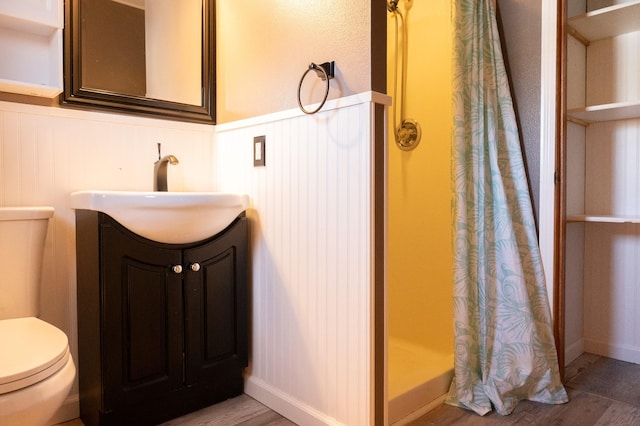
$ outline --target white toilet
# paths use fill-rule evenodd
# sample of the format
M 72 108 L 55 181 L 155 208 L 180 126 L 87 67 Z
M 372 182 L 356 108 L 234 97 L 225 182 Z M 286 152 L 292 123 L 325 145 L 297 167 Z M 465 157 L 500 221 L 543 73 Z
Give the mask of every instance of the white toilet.
M 48 207 L 5 208 L 0 208 L 0 305 L 0 426 L 35 426 L 46 425 L 61 406 L 69 393 L 77 371 L 69 350 L 67 335 L 59 329 L 37 318 L 39 311 L 40 278 L 48 220 L 53 216 L 54 208 Z

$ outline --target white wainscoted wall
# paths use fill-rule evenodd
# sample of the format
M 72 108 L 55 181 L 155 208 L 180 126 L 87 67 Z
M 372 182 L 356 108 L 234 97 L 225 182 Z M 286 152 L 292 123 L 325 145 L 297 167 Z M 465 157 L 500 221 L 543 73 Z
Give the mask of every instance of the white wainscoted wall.
M 77 360 L 75 244 L 75 214 L 69 206 L 69 193 L 84 189 L 151 190 L 157 142 L 162 142 L 163 154 L 176 154 L 181 164 L 169 167 L 169 190 L 200 191 L 213 190 L 241 192 L 250 194 L 252 303 L 251 362 L 246 388 L 247 393 L 300 424 L 365 425 L 374 424 L 374 362 L 374 325 L 375 238 L 382 242 L 382 232 L 374 230 L 374 167 L 374 138 L 376 105 L 389 104 L 389 98 L 372 92 L 328 101 L 320 113 L 308 117 L 297 109 L 221 125 L 211 126 L 5 102 L 0 102 L 0 206 L 50 205 L 57 209 L 48 231 L 43 272 L 42 318 L 64 330 L 69 337 L 73 356 Z M 253 167 L 253 136 L 266 135 L 266 167 Z M 78 417 L 78 391 L 76 385 L 56 421 Z
M 56 207 L 55 215 L 49 226 L 44 261 L 41 306 L 41 318 L 64 330 L 69 337 L 73 356 L 77 359 L 75 243 L 75 226 L 74 213 L 69 206 L 69 193 L 83 189 L 152 190 L 153 164 L 157 157 L 157 142 L 161 142 L 163 154 L 175 154 L 181 163 L 168 169 L 169 190 L 212 190 L 215 186 L 215 176 L 211 168 L 214 132 L 213 126 L 175 122 L 59 108 L 0 102 L 0 206 L 23 206 L 46 205 Z M 62 420 L 78 417 L 78 389 L 76 385 L 57 419 Z
M 251 364 L 245 392 L 300 424 L 308 425 L 321 424 L 373 425 L 374 385 L 373 374 L 374 352 L 373 329 L 374 248 L 373 241 L 374 184 L 373 155 L 374 104 L 388 103 L 386 96 L 368 93 L 330 101 L 317 115 L 305 115 L 297 109 L 217 126 L 214 159 L 218 190 L 248 193 L 250 197 L 252 292 Z M 253 137 L 266 136 L 266 167 L 253 167 Z

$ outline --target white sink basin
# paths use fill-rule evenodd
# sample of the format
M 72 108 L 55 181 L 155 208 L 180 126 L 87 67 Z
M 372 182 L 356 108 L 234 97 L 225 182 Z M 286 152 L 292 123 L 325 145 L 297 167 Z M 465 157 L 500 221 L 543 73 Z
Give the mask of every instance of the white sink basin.
M 249 207 L 249 197 L 243 194 L 212 192 L 149 192 L 88 190 L 71 193 L 71 208 L 76 209 L 93 210 L 108 214 L 129 230 L 148 239 L 164 243 L 176 244 L 196 242 L 211 237 L 226 228 L 239 214 Z

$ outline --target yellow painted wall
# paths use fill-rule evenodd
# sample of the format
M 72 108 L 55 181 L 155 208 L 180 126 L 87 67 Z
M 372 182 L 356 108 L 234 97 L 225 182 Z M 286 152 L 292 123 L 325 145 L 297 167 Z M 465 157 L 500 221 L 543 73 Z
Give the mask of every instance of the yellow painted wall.
M 216 0 L 217 9 L 217 69 L 217 112 L 219 124 L 275 112 L 297 107 L 297 92 L 299 80 L 311 62 L 335 61 L 336 77 L 330 84 L 329 99 L 375 90 L 374 78 L 385 70 L 374 67 L 378 57 L 384 62 L 384 38 L 375 38 L 375 25 L 384 24 L 386 11 L 383 3 L 364 0 L 280 0 L 276 1 L 254 0 Z M 318 90 L 308 94 L 309 103 L 322 101 L 324 86 L 317 84 Z M 303 87 L 313 87 L 313 81 L 310 77 Z
M 396 147 L 391 128 L 393 121 L 389 121 L 388 252 L 388 290 L 389 334 L 440 351 L 453 352 L 452 297 L 451 189 L 450 179 L 451 117 L 451 87 L 452 29 L 450 0 L 415 1 L 405 14 L 405 0 L 400 3 L 408 30 L 408 66 L 405 117 L 418 121 L 422 130 L 421 142 L 414 151 L 405 152 Z M 395 36 L 394 18 L 389 13 L 388 26 L 388 94 L 393 94 Z

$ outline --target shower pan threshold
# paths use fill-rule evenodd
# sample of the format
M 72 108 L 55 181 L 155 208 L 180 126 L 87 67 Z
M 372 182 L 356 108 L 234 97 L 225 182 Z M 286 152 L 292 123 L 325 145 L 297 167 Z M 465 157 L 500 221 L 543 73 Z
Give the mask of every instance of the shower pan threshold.
M 453 354 L 440 352 L 398 338 L 390 337 L 388 346 L 389 354 L 389 363 L 388 367 L 389 381 L 388 394 L 389 398 L 388 411 L 390 425 L 402 425 L 407 421 L 425 413 L 439 404 L 449 388 L 453 374 Z

